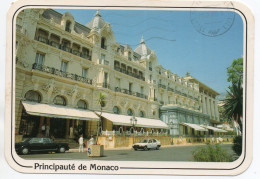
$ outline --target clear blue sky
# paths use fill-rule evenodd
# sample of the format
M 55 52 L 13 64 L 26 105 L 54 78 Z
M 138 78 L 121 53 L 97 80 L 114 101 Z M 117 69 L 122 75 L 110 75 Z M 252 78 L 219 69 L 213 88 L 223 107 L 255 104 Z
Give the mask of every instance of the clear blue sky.
M 165 69 L 169 69 L 180 76 L 185 76 L 186 72 L 190 72 L 191 75 L 218 92 L 221 93 L 225 91 L 229 85 L 227 78 L 226 68 L 230 66 L 233 60 L 243 56 L 243 23 L 241 17 L 235 13 L 233 24 L 228 31 L 221 35 L 213 37 L 203 35 L 196 30 L 192 24 L 191 21 L 190 11 L 165 11 L 123 10 L 104 10 L 100 10 L 103 19 L 111 24 L 115 37 L 118 43 L 131 45 L 133 49 L 135 49 L 143 35 L 149 48 L 155 51 L 159 62 Z M 96 11 L 97 10 L 91 10 L 55 9 L 62 13 L 68 11 L 73 15 L 75 20 L 85 26 L 93 17 Z M 221 16 L 216 20 L 224 21 Z M 213 11 L 211 15 L 216 16 Z

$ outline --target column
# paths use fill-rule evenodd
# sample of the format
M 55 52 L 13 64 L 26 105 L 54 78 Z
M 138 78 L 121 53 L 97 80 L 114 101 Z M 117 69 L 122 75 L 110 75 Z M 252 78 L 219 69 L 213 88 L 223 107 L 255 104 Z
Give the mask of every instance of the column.
M 204 92 L 201 96 L 202 100 L 202 105 L 203 113 L 206 114 L 207 113 L 206 110 L 206 104 Z
M 219 115 L 217 102 L 215 99 L 214 103 L 215 101 L 215 112 L 216 120 L 219 120 Z
M 65 137 L 68 138 L 69 138 L 69 132 L 70 128 L 69 130 L 70 126 L 69 127 L 70 123 L 70 119 L 67 119 L 66 122 L 66 132 Z
M 38 130 L 38 136 L 39 136 L 43 135 L 40 133 L 42 132 L 41 128 L 44 123 L 44 117 L 42 116 L 41 115 L 40 122 Z
M 207 96 L 207 100 L 206 98 L 207 106 L 207 114 L 211 116 L 210 104 L 210 100 L 208 94 Z
M 215 109 L 213 101 L 213 98 L 211 98 L 211 113 L 213 118 L 217 117 L 215 115 Z

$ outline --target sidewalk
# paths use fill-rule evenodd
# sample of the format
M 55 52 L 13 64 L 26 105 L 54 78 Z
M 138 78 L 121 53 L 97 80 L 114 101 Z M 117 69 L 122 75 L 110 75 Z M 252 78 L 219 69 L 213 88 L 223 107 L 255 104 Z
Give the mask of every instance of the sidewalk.
M 203 143 L 199 143 L 197 144 L 185 144 L 169 145 L 161 146 L 161 148 L 165 148 L 176 147 L 191 146 L 198 146 L 207 145 Z M 132 150 L 132 147 L 120 147 L 118 148 L 106 148 L 103 150 Z M 79 149 L 77 148 L 72 148 L 68 151 L 71 152 L 79 152 Z M 86 152 L 87 150 L 84 146 L 84 150 L 82 151 Z M 233 144 L 231 143 L 223 143 L 223 145 L 228 144 Z

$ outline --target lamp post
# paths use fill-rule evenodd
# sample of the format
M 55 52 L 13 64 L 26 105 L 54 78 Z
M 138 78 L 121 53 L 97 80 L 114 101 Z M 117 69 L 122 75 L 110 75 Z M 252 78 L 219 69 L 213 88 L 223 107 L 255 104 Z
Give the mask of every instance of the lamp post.
M 133 128 L 133 145 L 134 143 L 134 136 L 135 138 L 134 134 L 135 126 L 137 123 L 137 118 L 136 120 L 135 116 L 132 116 L 130 119 L 131 124 Z
M 172 121 L 168 123 L 169 129 L 169 136 L 171 136 L 171 129 L 173 129 L 173 125 L 174 125 Z M 171 145 L 173 145 L 173 140 L 171 140 Z

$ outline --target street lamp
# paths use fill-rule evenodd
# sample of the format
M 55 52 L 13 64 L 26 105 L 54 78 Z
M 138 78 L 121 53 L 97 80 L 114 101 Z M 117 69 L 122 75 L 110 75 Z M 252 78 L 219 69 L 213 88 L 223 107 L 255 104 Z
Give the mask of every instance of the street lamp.
M 170 130 L 173 129 L 173 125 L 174 125 L 172 121 L 168 123 L 169 128 L 169 136 L 171 136 L 171 131 Z M 171 145 L 173 145 L 173 138 L 171 141 Z
M 135 127 L 137 123 L 137 118 L 136 120 L 135 116 L 133 116 L 130 118 L 130 122 L 133 128 L 133 145 L 134 143 L 134 133 Z

